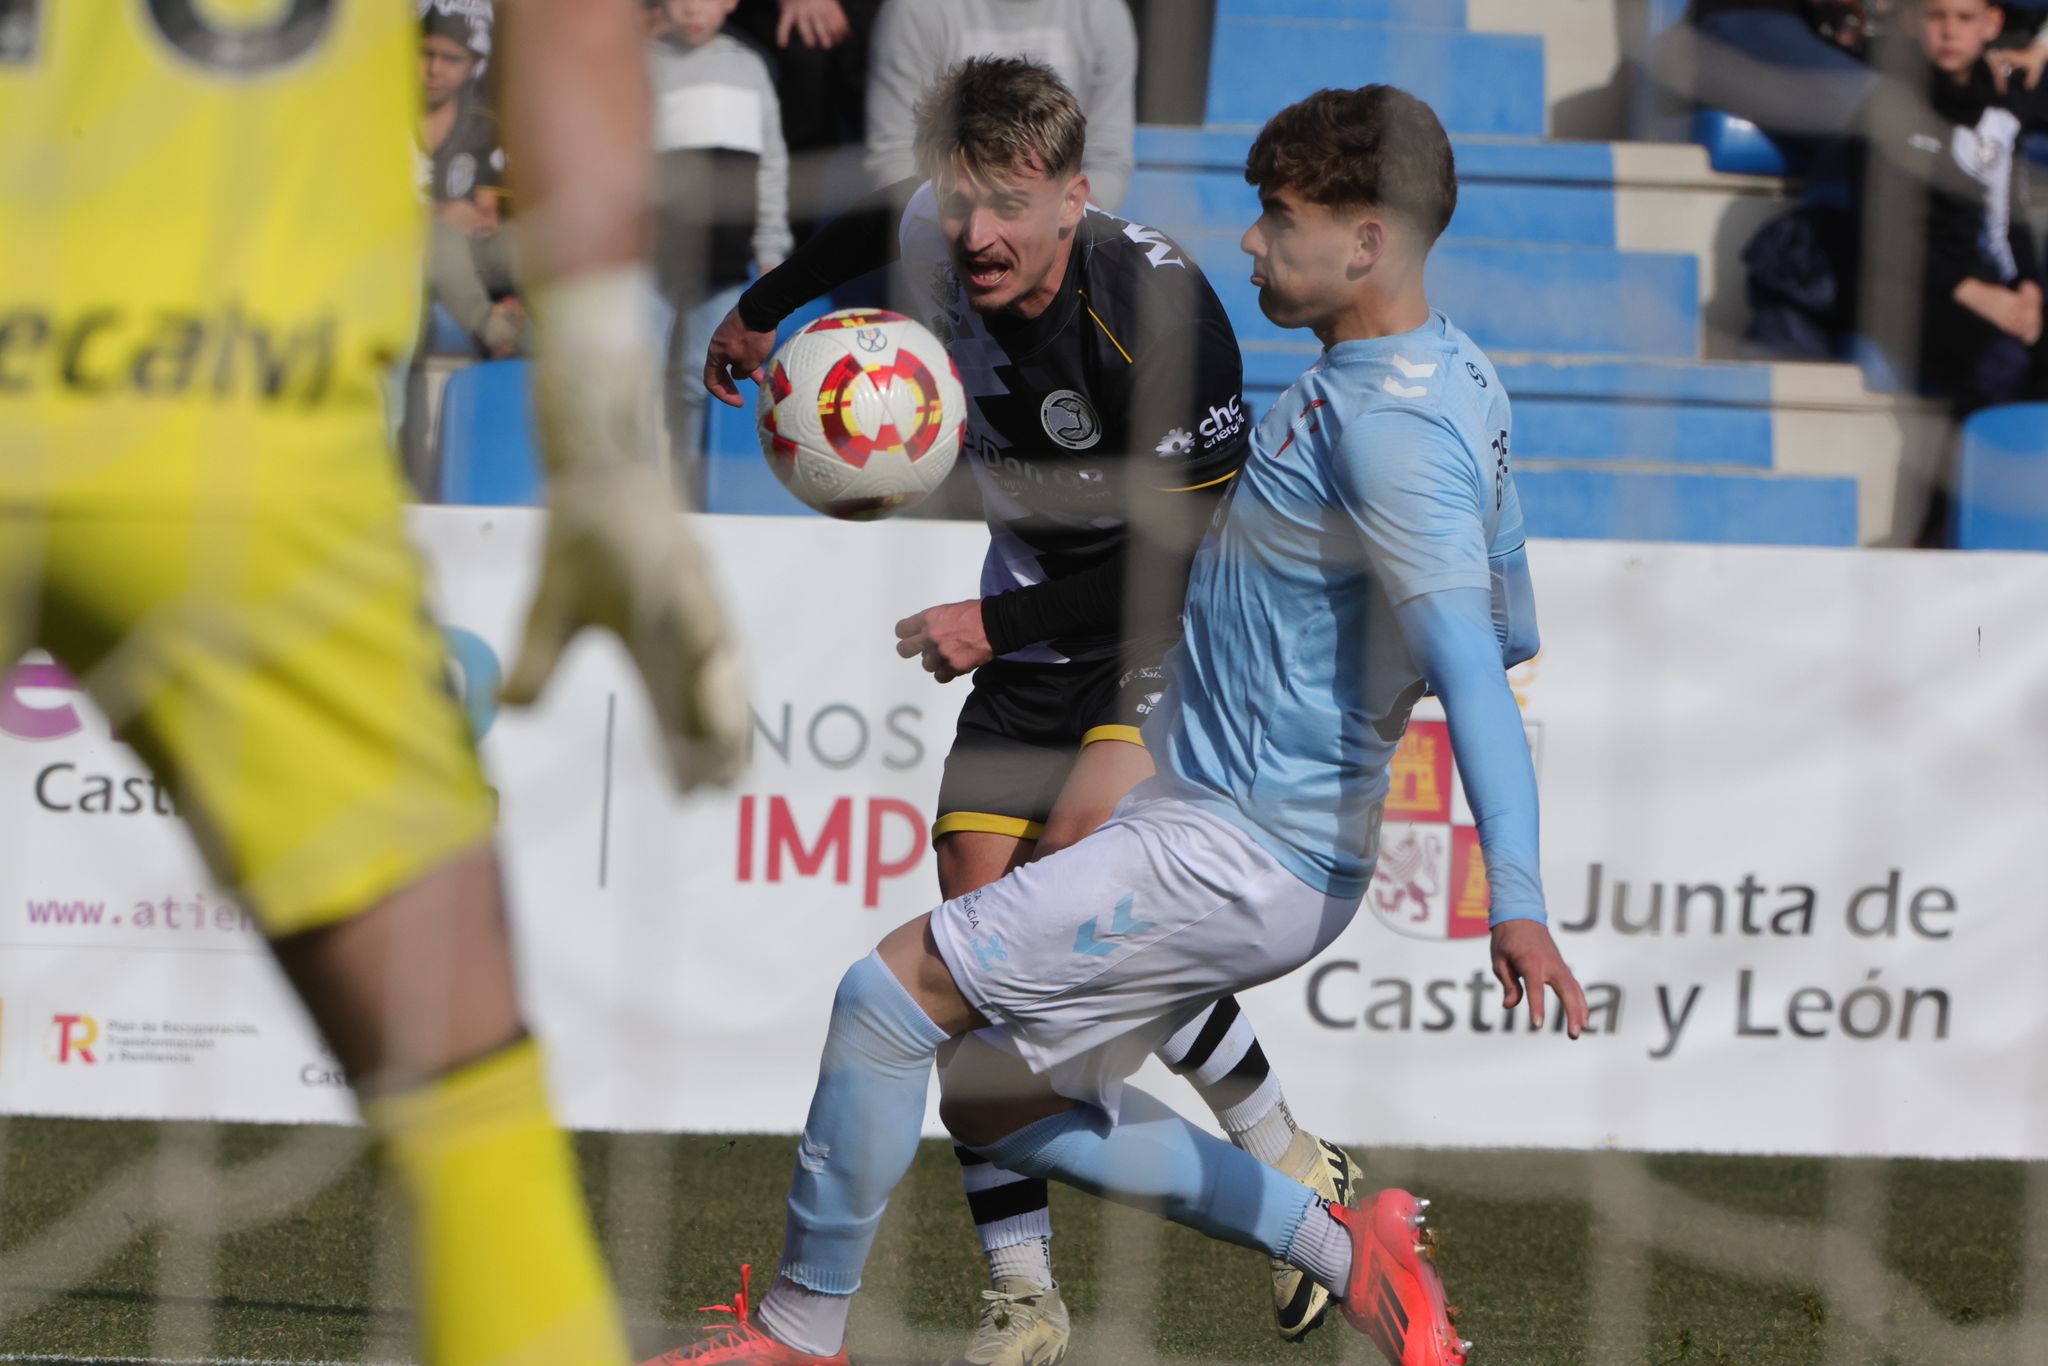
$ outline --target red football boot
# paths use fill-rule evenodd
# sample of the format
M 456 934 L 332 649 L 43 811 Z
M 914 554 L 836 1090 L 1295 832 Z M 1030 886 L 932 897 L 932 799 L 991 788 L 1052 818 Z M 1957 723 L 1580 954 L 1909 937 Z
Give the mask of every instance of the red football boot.
M 733 1323 L 715 1325 L 703 1330 L 697 1341 L 646 1361 L 640 1366 L 678 1366 L 683 1363 L 707 1366 L 720 1362 L 736 1366 L 747 1362 L 759 1366 L 850 1366 L 845 1347 L 830 1357 L 803 1353 L 774 1340 L 750 1322 L 748 1294 L 751 1266 L 742 1264 L 742 1287 L 731 1305 L 703 1306 L 698 1312 L 734 1315 Z
M 1386 1189 L 1353 1207 L 1329 1206 L 1330 1213 L 1352 1236 L 1353 1262 L 1347 1294 L 1341 1306 L 1345 1319 L 1370 1338 L 1394 1366 L 1465 1366 L 1472 1344 L 1457 1337 L 1441 1280 L 1434 1269 L 1435 1234 L 1424 1227 L 1426 1202 L 1401 1189 Z

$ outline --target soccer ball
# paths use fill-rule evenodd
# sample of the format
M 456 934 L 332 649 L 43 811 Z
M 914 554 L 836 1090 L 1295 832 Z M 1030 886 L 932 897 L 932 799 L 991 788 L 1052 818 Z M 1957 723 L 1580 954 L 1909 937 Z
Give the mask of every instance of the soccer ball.
M 919 502 L 940 484 L 952 467 L 962 443 L 967 407 L 962 381 L 943 345 L 925 327 L 902 315 L 878 309 L 848 309 L 825 315 L 786 340 L 769 364 L 757 400 L 757 430 L 766 460 L 784 486 L 809 506 L 839 519 L 869 520 L 891 515 Z

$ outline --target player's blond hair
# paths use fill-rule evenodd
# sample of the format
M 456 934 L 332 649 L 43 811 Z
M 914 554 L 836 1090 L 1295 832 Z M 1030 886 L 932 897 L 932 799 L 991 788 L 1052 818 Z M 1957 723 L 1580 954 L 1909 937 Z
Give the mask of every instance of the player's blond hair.
M 1050 67 L 1026 60 L 1006 57 L 973 57 L 950 67 L 918 102 L 915 113 L 914 150 L 919 171 L 928 179 L 956 164 L 977 179 L 991 179 L 1034 168 L 1053 178 L 1079 170 L 1085 144 L 1086 118 L 1075 96 Z

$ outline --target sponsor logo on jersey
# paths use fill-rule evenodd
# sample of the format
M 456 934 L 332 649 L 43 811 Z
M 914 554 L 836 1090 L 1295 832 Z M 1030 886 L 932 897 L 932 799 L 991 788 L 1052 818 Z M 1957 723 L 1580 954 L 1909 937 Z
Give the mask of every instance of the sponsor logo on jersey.
M 1138 716 L 1148 716 L 1160 705 L 1165 693 L 1164 668 L 1157 666 L 1144 666 L 1127 671 L 1118 682 L 1119 691 L 1130 687 L 1135 683 L 1155 685 L 1142 693 L 1140 699 L 1132 708 Z
M 474 156 L 466 152 L 457 154 L 450 160 L 446 177 L 445 196 L 450 199 L 467 199 L 476 185 L 476 162 Z
M 0 63 L 27 63 L 33 61 L 37 55 L 39 17 L 33 7 L 16 4 L 0 4 Z
M 1467 360 L 1464 364 L 1470 376 L 1482 389 L 1489 387 L 1488 381 L 1475 362 Z
M 1043 428 L 1052 440 L 1069 450 L 1084 450 L 1093 447 L 1101 437 L 1102 427 L 1099 417 L 1083 395 L 1071 389 L 1061 389 L 1048 394 L 1041 404 L 1040 415 Z
M 83 397 L 114 395 L 177 399 L 187 397 L 316 406 L 328 396 L 342 355 L 339 320 L 332 314 L 284 319 L 255 318 L 234 303 L 191 313 L 154 307 L 130 310 L 111 303 L 65 315 L 34 307 L 0 307 L 0 395 L 19 396 L 58 388 Z
M 1145 249 L 1148 262 L 1154 267 L 1173 266 L 1185 269 L 1185 261 L 1174 255 L 1175 247 L 1162 234 L 1153 229 L 1133 223 L 1125 223 L 1123 235 L 1132 242 Z
M 1155 447 L 1155 453 L 1164 459 L 1187 455 L 1194 449 L 1195 437 L 1184 428 L 1176 427 L 1167 433 Z
M 1210 450 L 1238 435 L 1243 429 L 1246 419 L 1240 395 L 1233 395 L 1224 406 L 1211 406 L 1206 417 L 1199 425 L 1203 450 Z

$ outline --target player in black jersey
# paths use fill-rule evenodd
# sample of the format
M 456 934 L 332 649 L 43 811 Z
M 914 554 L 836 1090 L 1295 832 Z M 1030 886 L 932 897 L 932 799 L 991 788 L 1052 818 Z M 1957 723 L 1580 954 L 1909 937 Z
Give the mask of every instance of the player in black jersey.
M 1238 346 L 1224 309 L 1194 262 L 1165 235 L 1091 207 L 1081 163 L 1085 121 L 1071 93 L 1042 65 L 984 57 L 959 64 L 928 93 L 918 112 L 918 159 L 928 178 L 891 186 L 828 227 L 750 289 L 712 337 L 705 384 L 725 403 L 741 404 L 736 377 L 760 379 L 780 321 L 808 301 L 885 264 L 900 262 L 918 316 L 947 344 L 971 403 L 965 447 L 992 534 L 978 597 L 931 607 L 899 622 L 897 649 L 944 681 L 974 675 L 945 769 L 934 836 L 942 895 L 954 900 L 1089 834 L 1153 768 L 1137 729 L 1165 688 L 1160 662 L 1177 637 L 1190 562 L 1250 445 Z M 1067 1316 L 1050 1274 L 1046 1184 L 1003 1171 L 961 1147 L 965 1184 L 995 1283 L 965 1361 L 1022 1365 L 1057 1360 L 1067 1345 Z M 1352 1163 L 1338 1150 L 1296 1127 L 1248 1021 L 1227 997 L 1180 1028 L 1160 1056 L 1197 1086 L 1235 1143 L 1342 1203 L 1351 1197 Z M 1281 1335 L 1299 1338 L 1321 1319 L 1328 1297 L 1314 1281 L 1276 1261 L 1274 1299 Z M 769 1325 L 787 1343 L 803 1334 L 787 1320 Z M 793 1296 L 762 1307 L 773 1318 Z

